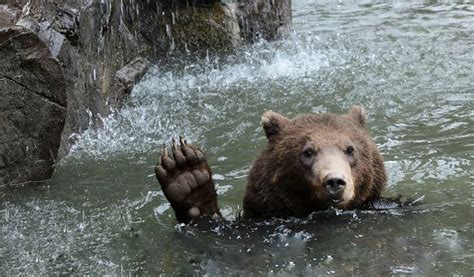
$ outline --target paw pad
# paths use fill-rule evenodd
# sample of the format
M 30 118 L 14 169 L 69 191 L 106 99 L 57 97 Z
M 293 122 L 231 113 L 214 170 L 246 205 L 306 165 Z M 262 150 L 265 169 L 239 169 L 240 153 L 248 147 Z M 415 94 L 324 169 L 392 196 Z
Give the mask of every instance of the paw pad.
M 185 215 L 183 216 L 190 219 L 198 217 L 210 209 L 214 213 L 219 213 L 217 206 L 217 197 L 211 177 L 210 169 L 201 150 L 187 143 L 181 136 L 178 144 L 173 138 L 170 154 L 165 144 L 161 155 L 160 161 L 155 168 L 155 172 L 158 180 L 166 197 L 170 202 L 178 216 L 179 208 Z M 203 207 L 203 203 L 212 203 L 211 207 Z M 201 199 L 206 197 L 210 199 Z

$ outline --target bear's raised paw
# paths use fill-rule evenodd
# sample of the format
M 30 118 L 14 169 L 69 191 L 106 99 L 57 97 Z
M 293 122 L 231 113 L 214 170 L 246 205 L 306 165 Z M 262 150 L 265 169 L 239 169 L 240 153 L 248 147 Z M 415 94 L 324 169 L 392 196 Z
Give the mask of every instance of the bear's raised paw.
M 155 169 L 156 176 L 166 197 L 175 211 L 178 221 L 186 223 L 195 218 L 205 215 L 220 215 L 217 203 L 217 196 L 212 178 L 211 171 L 201 150 L 187 143 L 184 139 L 180 137 L 178 145 L 174 139 L 172 141 L 172 152 L 170 155 L 165 144 L 160 160 Z

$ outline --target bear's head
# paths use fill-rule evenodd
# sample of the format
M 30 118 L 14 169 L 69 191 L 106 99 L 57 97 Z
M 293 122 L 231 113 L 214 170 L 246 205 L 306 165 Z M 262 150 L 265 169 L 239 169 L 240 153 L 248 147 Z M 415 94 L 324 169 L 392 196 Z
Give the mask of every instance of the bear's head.
M 348 209 L 360 204 L 370 197 L 374 179 L 374 174 L 378 169 L 374 168 L 374 158 L 381 160 L 380 154 L 365 128 L 366 116 L 364 109 L 358 106 L 353 106 L 347 114 L 341 115 L 330 114 L 304 115 L 291 120 L 277 113 L 270 111 L 264 113 L 262 117 L 262 124 L 269 144 L 266 151 L 271 158 L 271 177 L 272 183 L 281 186 L 285 186 L 285 190 L 294 195 L 309 194 L 305 197 L 321 207 L 334 206 L 341 209 Z M 385 178 L 382 162 L 382 171 Z

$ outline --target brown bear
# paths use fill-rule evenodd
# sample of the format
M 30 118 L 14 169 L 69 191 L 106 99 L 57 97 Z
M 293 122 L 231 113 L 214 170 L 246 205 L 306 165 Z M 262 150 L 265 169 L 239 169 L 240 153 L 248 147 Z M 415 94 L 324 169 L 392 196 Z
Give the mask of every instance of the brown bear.
M 380 197 L 386 183 L 386 176 L 382 156 L 365 128 L 366 116 L 364 109 L 354 105 L 346 115 L 326 114 L 309 114 L 290 119 L 271 111 L 265 112 L 262 117 L 262 123 L 268 142 L 266 149 L 257 157 L 249 173 L 245 196 L 243 202 L 243 218 L 247 219 L 272 217 L 305 216 L 315 211 L 323 210 L 333 207 L 344 210 L 364 208 Z M 185 223 L 206 215 L 220 216 L 217 201 L 217 197 L 210 169 L 201 151 L 180 138 L 179 144 L 172 142 L 172 154 L 169 154 L 165 145 L 159 164 L 155 168 L 156 175 L 167 198 L 175 211 L 178 221 Z

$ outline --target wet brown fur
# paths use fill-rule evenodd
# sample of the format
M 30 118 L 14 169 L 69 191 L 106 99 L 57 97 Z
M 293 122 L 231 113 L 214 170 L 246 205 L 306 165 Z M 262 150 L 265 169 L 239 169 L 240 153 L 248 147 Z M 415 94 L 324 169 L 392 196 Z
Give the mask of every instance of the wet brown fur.
M 355 197 L 342 209 L 351 209 L 360 208 L 370 200 L 379 198 L 386 183 L 386 176 L 382 157 L 364 126 L 365 122 L 363 111 L 359 107 L 355 107 L 346 115 L 325 114 L 317 115 L 303 115 L 292 120 L 287 119 L 277 114 L 271 116 L 269 126 L 264 126 L 269 141 L 267 147 L 254 162 L 249 174 L 243 206 L 243 213 L 245 218 L 255 218 L 281 216 L 304 216 L 314 211 L 327 209 L 330 205 L 327 201 L 318 198 L 317 194 L 322 194 L 323 186 L 314 186 L 308 181 L 307 172 L 298 160 L 301 150 L 308 141 L 323 148 L 327 146 L 335 146 L 342 149 L 346 140 L 351 140 L 355 146 L 355 163 L 352 169 L 355 188 Z
M 305 216 L 315 211 L 328 209 L 332 205 L 328 197 L 328 193 L 322 184 L 321 174 L 318 174 L 318 165 L 324 165 L 324 161 L 319 163 L 317 158 L 313 160 L 315 167 L 310 170 L 301 163 L 301 151 L 309 143 L 320 151 L 326 159 L 332 159 L 334 154 L 340 158 L 333 160 L 339 164 L 350 161 L 344 168 L 351 176 L 355 187 L 354 198 L 335 207 L 343 209 L 351 209 L 362 208 L 371 201 L 379 198 L 386 183 L 386 176 L 383 161 L 377 147 L 373 142 L 365 127 L 365 111 L 356 105 L 347 114 L 343 115 L 328 114 L 303 115 L 291 120 L 275 112 L 266 112 L 261 119 L 268 141 L 267 147 L 255 160 L 249 174 L 243 205 L 243 218 L 283 217 L 288 216 Z M 203 154 L 199 149 L 181 140 L 179 148 L 173 140 L 173 154 L 169 156 L 165 148 L 155 169 L 157 177 L 176 214 L 178 221 L 186 223 L 203 215 L 220 216 L 217 201 L 217 196 L 210 168 Z M 209 175 L 201 179 L 200 185 L 190 185 L 189 181 L 197 180 L 200 178 L 189 179 L 194 170 L 207 171 Z M 351 157 L 346 156 L 348 141 L 355 150 Z

